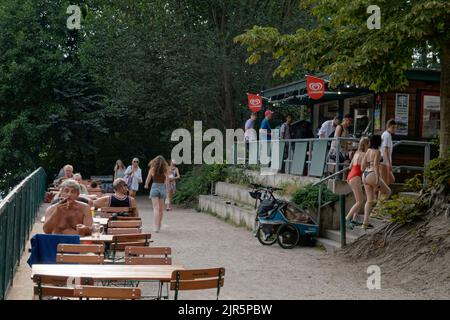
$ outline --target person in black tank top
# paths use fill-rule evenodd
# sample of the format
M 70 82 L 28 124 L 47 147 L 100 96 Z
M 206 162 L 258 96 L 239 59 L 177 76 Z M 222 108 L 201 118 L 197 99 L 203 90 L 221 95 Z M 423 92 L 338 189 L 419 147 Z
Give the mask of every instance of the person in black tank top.
M 123 178 L 119 178 L 113 181 L 114 194 L 105 196 L 100 198 L 94 202 L 94 208 L 111 207 L 122 207 L 133 208 L 132 216 L 139 217 L 139 213 L 136 200 L 132 197 L 127 195 L 128 188 L 126 182 Z
M 112 195 L 110 196 L 109 207 L 130 207 L 130 200 L 129 196 L 125 196 L 124 198 L 120 198 L 115 195 Z

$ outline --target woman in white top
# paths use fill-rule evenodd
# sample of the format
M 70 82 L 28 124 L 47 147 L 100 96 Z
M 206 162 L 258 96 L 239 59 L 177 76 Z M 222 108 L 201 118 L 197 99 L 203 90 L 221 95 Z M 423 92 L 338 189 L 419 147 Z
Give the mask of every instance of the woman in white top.
M 123 178 L 125 174 L 125 170 L 126 170 L 125 166 L 121 160 L 120 159 L 116 161 L 116 164 L 114 168 L 114 180 L 118 179 L 119 178 Z
M 168 211 L 172 210 L 172 204 L 173 196 L 176 190 L 176 186 L 177 180 L 181 179 L 180 178 L 180 174 L 178 169 L 176 166 L 176 162 L 172 158 L 171 163 L 169 169 L 169 174 L 166 183 L 167 197 L 168 195 L 166 202 L 166 211 Z
M 137 192 L 139 188 L 139 184 L 142 183 L 142 171 L 140 167 L 139 166 L 139 159 L 135 157 L 132 161 L 132 165 L 128 166 L 124 174 L 124 178 L 129 188 L 129 196 L 135 198 Z

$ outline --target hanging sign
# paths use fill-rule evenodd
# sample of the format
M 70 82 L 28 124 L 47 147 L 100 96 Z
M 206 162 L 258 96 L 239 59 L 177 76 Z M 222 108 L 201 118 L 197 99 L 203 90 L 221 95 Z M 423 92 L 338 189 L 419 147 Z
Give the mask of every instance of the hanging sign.
M 249 94 L 248 92 L 248 106 L 251 111 L 255 113 L 260 111 L 262 108 L 263 103 L 262 101 L 262 97 L 254 94 Z
M 308 96 L 312 99 L 317 100 L 323 97 L 325 92 L 325 82 L 323 79 L 311 76 L 306 76 L 307 82 L 307 90 Z

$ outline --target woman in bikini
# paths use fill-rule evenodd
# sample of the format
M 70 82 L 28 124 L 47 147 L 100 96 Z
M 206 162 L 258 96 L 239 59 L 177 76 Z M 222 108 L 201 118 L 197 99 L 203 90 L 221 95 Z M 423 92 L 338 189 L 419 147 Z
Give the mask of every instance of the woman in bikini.
M 379 149 L 382 142 L 381 135 L 373 135 L 370 140 L 369 150 L 366 153 L 361 165 L 361 169 L 363 170 L 363 182 L 367 200 L 364 209 L 364 221 L 362 227 L 367 230 L 370 227 L 369 222 L 369 217 L 372 210 L 375 198 L 375 192 L 379 191 L 381 193 L 389 197 L 391 193 L 390 189 L 382 179 L 380 172 L 380 165 L 381 153 Z
M 364 196 L 362 186 L 362 175 L 361 164 L 363 160 L 369 145 L 369 140 L 366 136 L 360 140 L 359 144 L 358 149 L 354 155 L 350 164 L 350 172 L 347 178 L 347 182 L 350 186 L 354 195 L 355 199 L 355 203 L 350 210 L 346 218 L 346 224 L 348 228 L 352 229 L 356 226 L 361 224 L 357 219 L 358 213 L 362 207 L 364 202 Z

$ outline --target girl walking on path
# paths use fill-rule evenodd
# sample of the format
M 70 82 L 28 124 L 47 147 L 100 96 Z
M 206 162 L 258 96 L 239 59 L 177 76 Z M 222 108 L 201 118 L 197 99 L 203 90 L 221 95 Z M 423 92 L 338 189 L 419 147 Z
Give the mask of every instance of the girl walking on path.
M 128 166 L 124 174 L 124 178 L 129 188 L 129 196 L 133 197 L 134 198 L 136 197 L 136 193 L 139 189 L 139 184 L 142 183 L 142 171 L 139 166 L 139 159 L 135 157 L 132 161 L 132 165 Z
M 347 182 L 350 186 L 354 195 L 355 199 L 355 203 L 350 210 L 346 218 L 346 226 L 352 229 L 357 225 L 362 225 L 357 220 L 358 213 L 363 206 L 364 202 L 364 196 L 362 186 L 362 175 L 361 164 L 363 160 L 369 145 L 369 139 L 365 137 L 360 140 L 359 144 L 358 149 L 354 155 L 350 164 L 350 172 L 347 178 Z
M 126 170 L 125 166 L 121 160 L 117 160 L 114 169 L 114 179 L 113 181 L 119 178 L 123 178 L 125 175 L 125 170 Z
M 151 199 L 153 207 L 154 219 L 154 231 L 159 232 L 161 228 L 162 221 L 164 208 L 164 204 L 166 197 L 166 185 L 169 173 L 169 167 L 166 161 L 163 156 L 160 155 L 150 161 L 149 165 L 150 169 L 145 183 L 145 188 L 148 189 L 151 181 L 150 195 L 149 198 Z
M 167 186 L 167 206 L 166 210 L 168 211 L 172 210 L 172 202 L 173 196 L 176 190 L 176 188 L 177 180 L 180 179 L 180 176 L 178 168 L 176 166 L 176 161 L 172 159 L 170 165 L 166 188 Z
M 380 165 L 381 153 L 379 149 L 382 142 L 381 135 L 373 135 L 370 140 L 369 150 L 366 153 L 361 165 L 363 172 L 363 182 L 367 200 L 364 209 L 364 221 L 362 227 L 365 229 L 370 228 L 369 221 L 369 217 L 372 210 L 375 199 L 375 192 L 379 191 L 387 197 L 391 194 L 391 190 L 386 184 L 381 177 L 380 170 Z

